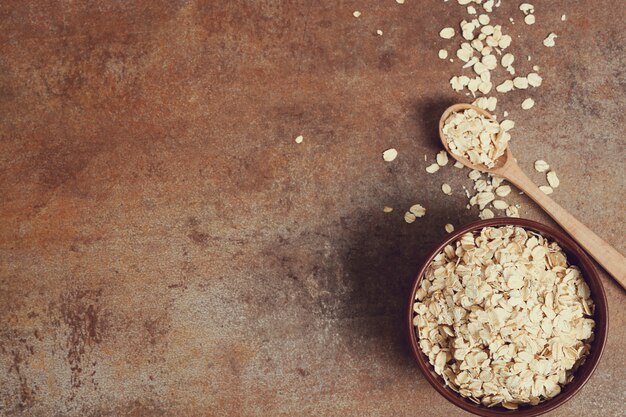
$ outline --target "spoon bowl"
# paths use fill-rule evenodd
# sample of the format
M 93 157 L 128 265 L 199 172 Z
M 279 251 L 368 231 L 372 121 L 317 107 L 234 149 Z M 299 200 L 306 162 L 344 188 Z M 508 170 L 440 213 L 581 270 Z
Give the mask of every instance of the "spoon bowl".
M 442 115 L 439 122 L 439 136 L 445 150 L 456 160 L 465 166 L 471 169 L 475 169 L 482 172 L 487 172 L 496 174 L 499 169 L 505 166 L 510 159 L 512 160 L 510 149 L 507 146 L 505 153 L 495 161 L 495 166 L 490 168 L 483 164 L 475 164 L 473 163 L 462 155 L 457 155 L 450 150 L 448 143 L 443 132 L 443 128 L 447 119 L 454 113 L 458 113 L 470 109 L 487 118 L 495 120 L 495 117 L 487 111 L 479 107 L 470 104 L 462 103 L 458 103 L 447 108 Z
M 524 173 L 518 165 L 508 146 L 503 154 L 495 162 L 495 166 L 490 168 L 482 164 L 475 164 L 463 156 L 451 152 L 446 138 L 443 132 L 443 128 L 446 121 L 453 113 L 461 112 L 471 109 L 487 118 L 495 120 L 494 116 L 479 107 L 468 104 L 460 103 L 451 106 L 444 111 L 439 123 L 439 136 L 445 150 L 456 160 L 468 168 L 502 177 L 516 186 L 530 197 L 584 248 L 622 287 L 626 290 L 626 258 L 610 245 L 570 214 L 562 207 L 555 202 L 536 186 Z

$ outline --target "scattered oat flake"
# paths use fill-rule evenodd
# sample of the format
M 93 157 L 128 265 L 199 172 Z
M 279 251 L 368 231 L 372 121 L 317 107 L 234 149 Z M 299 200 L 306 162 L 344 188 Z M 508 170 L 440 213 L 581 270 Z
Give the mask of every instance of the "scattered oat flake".
M 493 218 L 495 217 L 494 212 L 487 208 L 481 211 L 479 215 L 480 219 L 484 220 Z
M 560 183 L 560 182 L 555 171 L 549 171 L 547 175 L 547 180 L 549 184 L 553 189 L 559 187 Z
M 383 208 L 383 212 L 385 213 L 389 213 L 393 211 L 393 208 L 388 206 L 386 206 Z
M 448 53 L 447 50 L 443 49 L 440 49 L 438 53 L 438 57 L 441 59 L 446 59 L 448 57 Z
M 534 107 L 535 102 L 534 101 L 532 98 L 528 98 L 524 100 L 521 105 L 522 109 L 527 110 L 532 109 L 530 108 Z
M 376 32 L 378 36 L 382 36 L 383 35 L 383 31 L 380 29 L 379 28 Z
M 391 162 L 391 161 L 395 160 L 398 154 L 397 150 L 395 148 L 391 148 L 383 152 L 383 160 L 387 162 Z
M 511 190 L 511 187 L 507 185 L 502 185 L 498 187 L 497 187 L 495 191 L 496 195 L 500 197 L 505 197 L 510 194 Z
M 404 216 L 404 218 L 405 222 L 410 224 L 411 223 L 415 222 L 416 218 L 416 216 L 410 212 L 406 212 Z
M 464 166 L 461 162 L 457 161 L 453 166 L 456 168 L 460 168 L 459 169 L 464 167 Z
M 550 167 L 548 163 L 546 161 L 542 160 L 537 160 L 536 162 L 535 160 L 534 166 L 535 170 L 539 172 L 543 172 L 547 171 Z
M 528 81 L 529 80 L 525 77 L 517 77 L 513 80 L 513 84 L 516 89 L 527 89 L 529 84 Z
M 430 173 L 431 174 L 437 172 L 440 168 L 440 166 L 436 163 L 430 165 L 426 168 L 426 172 Z
M 495 200 L 495 196 L 492 192 L 488 191 L 481 191 L 483 192 L 479 192 L 476 196 L 476 202 L 481 210 L 485 208 L 484 207 L 490 203 Z
M 564 13 L 561 17 L 561 21 L 566 21 L 567 19 L 567 17 Z
M 548 195 L 553 193 L 553 188 L 549 186 L 540 186 L 539 189 L 543 192 Z
M 399 4 L 404 4 L 405 0 L 397 0 L 395 1 Z
M 443 166 L 447 165 L 448 161 L 449 161 L 447 152 L 445 150 L 441 150 L 436 156 L 436 158 L 437 164 L 443 167 Z
M 499 210 L 505 210 L 510 206 L 505 201 L 501 200 L 494 200 L 492 203 L 493 207 Z
M 303 142 L 303 137 L 301 134 L 299 137 L 298 135 L 295 139 L 295 142 L 299 144 Z
M 446 183 L 444 183 L 441 187 L 442 190 L 444 194 L 449 195 L 453 194 L 452 193 L 452 190 L 450 185 Z
M 554 47 L 555 45 L 555 40 L 558 36 L 554 33 L 550 33 L 544 40 L 543 42 L 544 46 L 549 47 Z
M 519 7 L 520 10 L 525 14 L 535 13 L 534 12 L 534 7 L 532 4 L 528 3 L 522 3 Z
M 512 120 L 503 120 L 500 124 L 501 129 L 505 131 L 505 132 L 510 130 L 514 128 L 515 124 Z
M 447 224 L 446 224 L 444 228 L 447 233 L 451 233 L 455 230 L 453 225 L 449 223 Z
M 481 175 L 480 171 L 475 170 L 471 170 L 468 175 L 468 177 L 474 181 L 476 181 L 480 179 L 481 177 Z
M 357 10 L 358 11 L 355 11 L 354 10 L 353 15 L 355 18 L 359 18 L 361 16 L 361 12 Z
M 420 204 L 416 204 L 412 206 L 411 206 L 409 210 L 409 212 L 416 216 L 417 217 L 423 217 L 426 213 L 426 209 L 422 206 Z
M 529 85 L 534 87 L 538 87 L 541 85 L 542 81 L 542 77 L 538 74 L 534 72 L 533 73 L 529 73 L 527 77 L 526 76 Z M 536 68 L 539 69 L 536 66 L 532 69 Z
M 514 89 L 514 85 L 512 80 L 505 80 L 500 84 L 496 87 L 496 91 L 501 93 L 505 93 L 513 90 Z
M 506 68 L 511 66 L 512 65 L 514 61 L 514 56 L 510 53 L 506 53 L 508 54 L 503 55 L 501 59 L 501 65 Z
M 509 217 L 513 217 L 517 218 L 520 217 L 518 207 L 511 205 L 505 211 L 506 216 Z
M 450 27 L 445 27 L 447 28 L 442 29 L 439 34 L 440 36 L 441 37 L 445 39 L 450 39 L 455 36 L 455 32 L 454 28 Z
M 525 16 L 524 21 L 527 25 L 533 25 L 535 22 L 535 16 L 532 14 L 528 14 L 530 15 Z

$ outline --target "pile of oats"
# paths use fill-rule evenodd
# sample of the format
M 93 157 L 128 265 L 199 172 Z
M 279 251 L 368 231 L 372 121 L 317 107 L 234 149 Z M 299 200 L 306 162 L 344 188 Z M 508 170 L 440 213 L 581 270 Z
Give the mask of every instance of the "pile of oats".
M 527 89 L 531 87 L 540 87 L 542 79 L 537 72 L 539 68 L 535 65 L 532 72 L 527 75 L 505 80 L 496 86 L 493 81 L 493 72 L 497 70 L 499 65 L 508 72 L 510 76 L 514 76 L 516 71 L 513 65 L 515 58 L 513 54 L 505 51 L 509 48 L 512 42 L 512 37 L 504 32 L 504 28 L 500 25 L 494 23 L 489 15 L 493 10 L 493 4 L 487 6 L 487 2 L 482 4 L 484 8 L 484 13 L 479 14 L 474 6 L 468 6 L 467 11 L 471 18 L 460 22 L 460 34 L 463 39 L 455 55 L 462 63 L 462 69 L 471 69 L 471 73 L 454 76 L 450 79 L 450 85 L 456 92 L 462 92 L 467 89 L 466 95 L 489 94 L 494 88 L 499 93 L 504 93 L 518 89 Z M 528 3 L 524 3 L 519 6 L 525 16 L 524 20 L 526 24 L 531 25 L 535 23 L 534 6 Z M 439 32 L 440 37 L 447 40 L 454 38 L 457 33 L 453 27 L 446 27 Z M 543 43 L 547 46 L 554 46 L 555 34 L 551 33 Z M 445 49 L 439 49 L 438 56 L 443 59 L 447 58 L 449 52 Z M 469 3 L 464 0 L 458 0 L 459 4 L 464 5 Z M 494 101 L 490 111 L 496 110 Z M 527 100 L 525 107 L 532 108 Z
M 444 59 L 455 55 L 460 61 L 462 73 L 451 78 L 450 85 L 455 91 L 474 98 L 473 104 L 494 114 L 499 100 L 495 95 L 507 93 L 516 90 L 525 90 L 530 92 L 541 86 L 543 81 L 537 65 L 532 65 L 532 71 L 521 73 L 515 67 L 524 65 L 524 61 L 532 61 L 529 54 L 525 60 L 517 60 L 511 51 L 513 38 L 507 33 L 507 28 L 497 23 L 491 13 L 500 5 L 500 1 L 466 0 L 457 0 L 456 3 L 467 8 L 468 18 L 461 21 L 457 29 L 451 26 L 442 29 L 438 35 L 448 42 L 460 39 L 449 54 L 447 49 L 443 48 L 438 51 L 439 58 Z M 494 200 L 495 204 L 488 208 L 482 208 L 479 218 L 489 218 L 494 216 L 492 209 L 501 210 L 509 217 L 519 217 L 519 205 L 512 205 L 500 200 Z M 519 8 L 527 25 L 533 25 L 535 21 L 535 5 L 528 3 L 520 3 Z M 490 174 L 482 175 L 478 174 L 475 179 L 474 189 L 495 180 L 503 182 Z M 521 102 L 520 108 L 530 112 L 536 105 L 536 98 L 526 96 Z M 550 33 L 544 42 L 545 46 L 553 47 L 556 34 Z M 428 173 L 433 174 L 441 169 L 436 163 L 425 168 Z M 464 189 L 470 202 L 468 209 L 475 204 L 470 201 L 475 200 L 480 192 L 473 195 Z M 545 193 L 552 193 L 555 187 L 544 185 L 540 187 Z M 509 16 L 509 22 L 514 25 L 514 19 Z M 560 21 L 565 21 L 567 16 L 563 15 Z M 508 112 L 504 111 L 504 118 L 508 118 Z M 504 78 L 498 73 L 504 73 Z M 503 136 L 508 139 L 508 135 Z
M 513 122 L 506 120 L 500 123 L 492 119 L 485 117 L 471 108 L 464 111 L 452 113 L 444 123 L 442 130 L 445 138 L 452 153 L 470 160 L 474 164 L 481 164 L 491 168 L 495 165 L 495 161 L 504 154 L 510 138 L 508 131 L 513 127 Z
M 439 59 L 459 62 L 459 72 L 449 80 L 452 88 L 457 92 L 473 98 L 473 104 L 495 115 L 499 102 L 496 96 L 517 90 L 524 90 L 525 94 L 518 106 L 525 111 L 531 111 L 539 104 L 536 97 L 531 97 L 543 83 L 539 66 L 530 64 L 531 55 L 515 58 L 513 37 L 506 32 L 515 24 L 513 17 L 501 24 L 493 13 L 501 4 L 501 0 L 454 0 L 466 9 L 468 16 L 459 23 L 449 24 L 437 29 L 443 44 L 437 52 Z M 498 214 L 519 218 L 520 205 L 506 202 L 504 198 L 511 190 L 504 180 L 490 174 L 471 172 L 470 177 L 474 182 L 472 191 L 462 187 L 469 201 L 468 210 L 477 205 L 480 209 L 479 218 L 484 219 L 492 218 Z M 500 134 L 489 134 L 490 138 L 468 139 L 461 133 L 457 144 L 449 146 L 473 162 L 492 167 L 495 161 L 504 151 L 510 138 L 508 131 L 515 124 L 510 120 L 505 120 L 499 125 Z M 425 169 L 430 175 L 445 170 L 449 159 L 443 150 L 436 155 L 436 162 L 428 164 Z M 519 10 L 526 25 L 533 25 L 536 20 L 536 7 L 529 3 L 520 3 Z M 558 178 L 548 178 L 549 185 L 541 185 L 541 190 L 548 194 L 554 192 L 554 184 L 559 184 Z M 459 190 L 442 181 L 441 188 L 446 195 L 452 195 Z M 551 47 L 555 45 L 556 33 L 550 33 L 544 42 L 545 46 Z M 405 213 L 405 220 L 410 223 L 415 221 L 414 215 L 409 211 Z M 394 159 L 393 153 L 382 157 L 387 161 Z M 463 169 L 463 165 L 456 162 L 453 167 Z M 508 118 L 508 111 L 503 111 L 503 120 Z M 565 21 L 567 16 L 563 15 L 560 20 Z M 377 30 L 378 35 L 382 35 L 382 30 Z M 493 130 L 498 123 L 493 122 Z M 357 11 L 355 17 L 361 16 Z M 500 194 L 495 193 L 500 188 Z
M 416 295 L 413 323 L 418 334 L 420 348 L 449 387 L 477 404 L 515 409 L 524 404 L 534 405 L 560 394 L 562 387 L 574 379 L 574 371 L 582 364 L 589 353 L 595 324 L 592 318 L 594 308 L 589 289 L 577 267 L 569 264 L 565 254 L 559 246 L 536 233 L 514 226 L 484 228 L 477 234 L 468 233 L 437 255 L 427 269 Z

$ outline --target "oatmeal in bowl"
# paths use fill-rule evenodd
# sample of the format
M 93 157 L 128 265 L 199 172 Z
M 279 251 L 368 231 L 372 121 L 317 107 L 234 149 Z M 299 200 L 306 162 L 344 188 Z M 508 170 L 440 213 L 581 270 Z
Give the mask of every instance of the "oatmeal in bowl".
M 606 339 L 607 313 L 605 295 L 595 269 L 583 251 L 568 237 L 543 225 L 528 220 L 508 218 L 477 222 L 456 232 L 432 252 L 418 275 L 412 291 L 409 313 L 410 339 L 414 355 L 429 382 L 449 400 L 468 411 L 481 415 L 539 415 L 556 407 L 571 397 L 588 379 L 599 360 Z

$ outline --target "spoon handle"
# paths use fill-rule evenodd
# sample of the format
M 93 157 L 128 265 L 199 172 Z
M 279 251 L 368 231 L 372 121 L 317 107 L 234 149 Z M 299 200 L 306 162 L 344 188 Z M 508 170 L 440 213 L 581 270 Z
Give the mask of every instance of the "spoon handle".
M 584 248 L 622 287 L 626 290 L 626 258 L 610 245 L 593 232 L 544 193 L 528 178 L 517 164 L 512 162 L 507 164 L 499 170 L 498 174 L 507 179 L 530 197 Z

